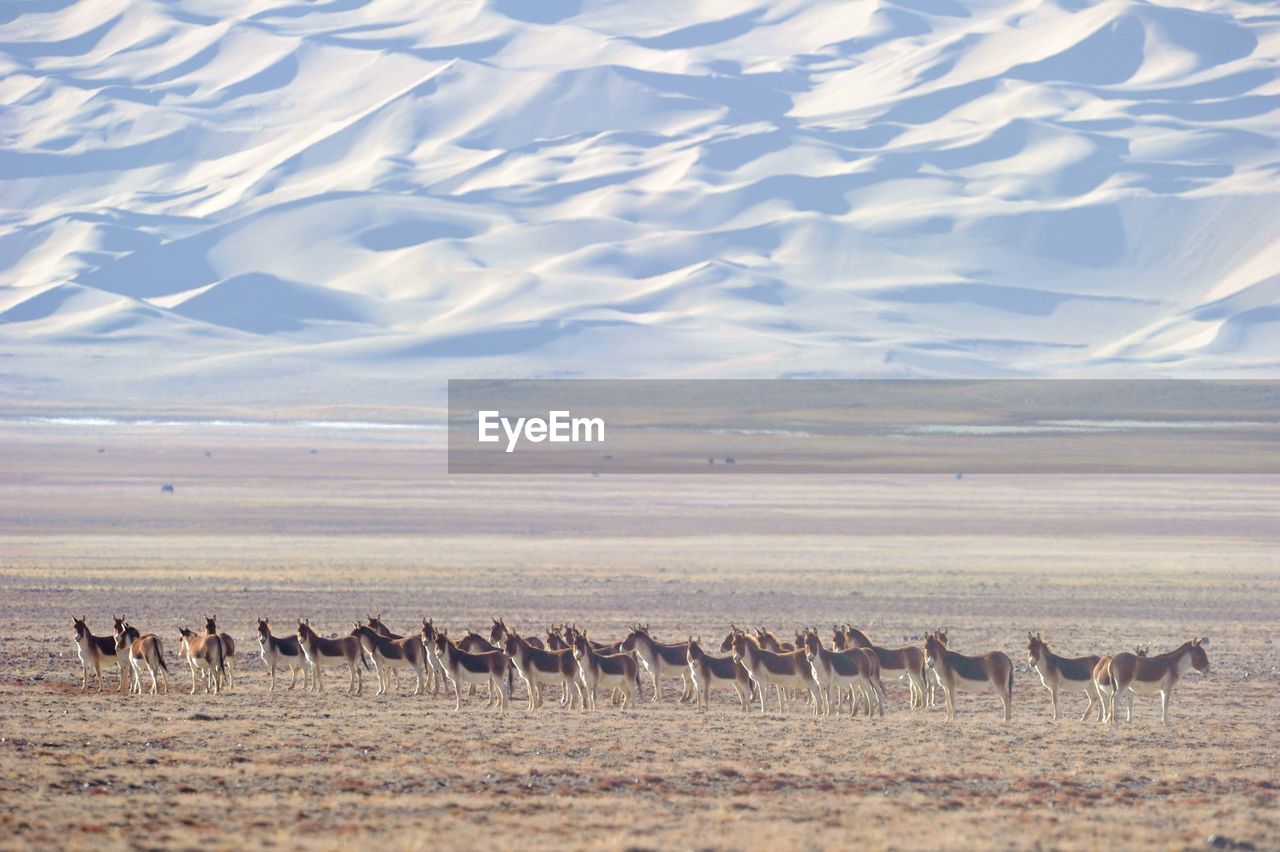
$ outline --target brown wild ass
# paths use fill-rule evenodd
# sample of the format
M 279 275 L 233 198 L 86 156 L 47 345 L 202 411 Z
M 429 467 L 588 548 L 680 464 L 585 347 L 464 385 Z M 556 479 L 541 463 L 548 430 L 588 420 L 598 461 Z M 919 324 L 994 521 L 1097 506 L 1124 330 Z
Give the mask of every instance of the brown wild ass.
M 861 631 L 846 624 L 841 627 L 833 627 L 833 646 L 837 651 L 849 648 L 860 648 L 869 650 L 877 656 L 882 676 L 908 680 L 910 689 L 910 707 L 923 708 L 926 703 L 925 655 L 921 647 L 909 646 L 892 649 L 877 646 Z
M 297 628 L 297 638 L 313 674 L 313 684 L 316 692 L 323 692 L 323 666 L 330 665 L 347 668 L 350 675 L 347 693 L 362 694 L 363 678 L 358 663 L 369 669 L 360 640 L 352 636 L 330 639 L 317 634 L 306 619 L 300 619 Z
M 216 634 L 197 634 L 186 627 L 180 627 L 179 655 L 189 663 L 192 680 L 190 694 L 195 694 L 198 675 L 206 693 L 220 693 L 225 685 L 225 656 L 221 638 Z
M 825 715 L 833 715 L 831 700 L 833 692 L 837 701 L 833 713 L 837 715 L 846 689 L 850 697 L 850 716 L 856 715 L 858 701 L 854 697 L 860 692 L 865 695 L 868 716 L 872 716 L 877 708 L 880 716 L 884 716 L 884 697 L 878 661 L 875 655 L 869 649 L 851 648 L 841 651 L 830 651 L 822 647 L 817 631 L 812 631 L 803 637 L 805 658 L 809 661 L 815 679 L 821 688 L 820 694 Z
M 622 707 L 623 711 L 637 707 L 638 695 L 637 687 L 639 666 L 632 653 L 602 654 L 597 651 L 585 633 L 577 632 L 573 635 L 573 655 L 578 667 L 578 678 L 583 694 L 583 709 L 597 710 L 597 693 L 599 689 L 622 690 Z
M 732 686 L 739 696 L 743 712 L 748 712 L 752 694 L 750 678 L 745 668 L 730 657 L 714 657 L 707 654 L 701 646 L 701 640 L 690 637 L 687 643 L 686 655 L 698 709 L 706 711 L 711 687 L 716 686 Z
M 377 615 L 367 615 L 367 626 L 374 630 L 378 634 L 383 637 L 388 639 L 397 640 L 405 638 L 404 635 L 391 631 L 381 620 L 381 613 Z M 391 671 L 391 676 L 394 683 L 394 687 L 398 692 L 399 686 L 399 679 L 398 670 L 394 668 Z M 428 676 L 429 682 L 434 680 L 433 673 L 428 663 Z
M 571 649 L 550 651 L 534 646 L 526 639 L 503 625 L 504 636 L 500 639 L 502 651 L 507 655 L 515 671 L 526 684 L 529 694 L 528 710 L 533 710 L 542 705 L 545 685 L 556 685 L 560 687 L 563 697 L 568 697 L 567 705 L 571 710 L 582 697 L 576 677 L 576 665 Z
M 380 635 L 389 639 L 403 639 L 404 635 L 390 631 L 381 620 L 381 613 L 377 615 L 367 615 L 367 626 Z
M 1099 721 L 1103 712 L 1098 692 L 1093 680 L 1093 671 L 1101 658 L 1097 655 L 1069 658 L 1061 657 L 1053 653 L 1041 634 L 1028 634 L 1028 664 L 1039 676 L 1043 684 L 1050 691 L 1052 707 L 1052 718 L 1055 722 L 1059 717 L 1058 692 L 1084 692 L 1088 699 L 1088 704 L 1081 717 L 1081 721 L 1086 720 L 1097 705 Z
M 391 687 L 391 673 L 400 668 L 409 668 L 413 673 L 416 681 L 413 696 L 423 694 L 426 677 L 426 648 L 417 636 L 392 639 L 383 636 L 370 627 L 352 621 L 353 629 L 351 635 L 359 640 L 365 652 L 372 658 L 379 681 L 378 695 L 385 695 Z M 397 690 L 399 683 L 397 675 Z
M 926 666 L 937 674 L 946 702 L 946 717 L 948 721 L 954 720 L 954 696 L 957 691 L 972 693 L 992 692 L 999 696 L 1004 707 L 1003 717 L 1006 722 L 1011 718 L 1013 675 L 1013 663 L 1003 652 L 995 651 L 978 656 L 965 656 L 949 650 L 937 634 L 931 633 L 926 636 Z
M 298 672 L 302 671 L 304 680 L 304 690 L 308 688 L 308 678 L 306 657 L 296 636 L 276 637 L 271 633 L 268 618 L 259 618 L 257 627 L 262 659 L 270 674 L 270 692 L 275 690 L 276 670 L 284 666 L 291 671 L 291 682 L 287 689 L 292 690 L 295 686 Z
M 490 635 L 490 642 L 496 647 L 501 648 L 504 643 L 509 631 L 503 619 L 494 617 Z M 531 647 L 537 650 L 546 650 L 546 646 L 542 640 L 535 636 L 521 636 L 522 641 Z
M 634 625 L 622 643 L 620 651 L 628 653 L 635 652 L 640 663 L 651 676 L 654 689 L 653 703 L 661 701 L 661 676 L 679 677 L 683 685 L 679 704 L 693 699 L 693 690 L 687 656 L 687 643 L 670 644 L 657 642 L 650 636 L 648 625 Z
M 86 622 L 87 616 L 79 618 L 72 617 L 78 654 L 82 667 L 82 682 L 81 691 L 87 690 L 89 683 L 88 673 L 91 665 L 96 674 L 98 691 L 102 693 L 104 686 L 102 670 L 103 665 L 116 667 L 120 677 L 119 691 L 123 691 L 125 683 L 125 676 L 121 658 L 117 655 L 115 639 L 109 636 L 96 636 L 90 632 Z
M 225 678 L 225 686 L 229 687 L 234 686 L 234 671 L 235 643 L 232 637 L 228 633 L 218 631 L 216 625 L 216 615 L 206 615 L 206 635 L 218 634 L 222 642 L 224 656 Z
M 443 664 L 440 660 L 435 648 L 435 631 L 432 619 L 423 618 L 421 630 L 418 635 L 428 653 L 427 656 L 429 688 L 432 695 L 436 695 L 442 687 L 447 694 L 447 679 Z
M 451 640 L 459 649 L 471 653 L 481 653 L 499 651 L 499 647 L 494 643 L 486 639 L 480 634 L 467 627 L 462 638 L 455 641 Z M 487 706 L 492 706 L 497 699 L 494 691 L 486 687 Z M 477 692 L 477 684 L 468 682 L 468 696 L 474 696 Z M 513 689 L 514 679 L 514 674 L 508 669 L 508 690 Z
M 1139 695 L 1161 695 L 1161 724 L 1167 724 L 1168 708 L 1173 689 L 1182 676 L 1192 669 L 1207 675 L 1211 669 L 1204 646 L 1208 639 L 1197 637 L 1184 643 L 1173 651 L 1152 657 L 1142 657 L 1125 652 L 1114 655 L 1109 662 L 1109 677 L 1112 689 L 1110 697 L 1110 721 L 1116 722 L 1115 703 L 1130 692 Z M 1132 722 L 1131 704 L 1127 721 Z
M 1110 668 L 1111 656 L 1102 656 L 1093 671 L 1093 682 L 1098 693 L 1101 712 L 1099 721 L 1106 722 L 1110 719 L 1108 708 L 1108 702 L 1114 691 L 1110 675 Z M 1149 653 L 1149 647 L 1141 645 L 1135 647 L 1135 655 L 1141 657 L 1147 657 Z M 1131 690 L 1127 695 L 1128 717 L 1132 719 L 1132 710 L 1133 694 Z
M 461 684 L 487 683 L 491 691 L 497 690 L 499 711 L 505 712 L 509 707 L 510 690 L 508 684 L 510 676 L 510 664 L 505 655 L 498 650 L 473 653 L 463 650 L 449 640 L 446 630 L 433 630 L 436 653 L 443 667 L 447 681 L 454 686 L 456 699 L 455 712 L 461 709 Z
M 123 653 L 127 655 L 132 673 L 130 694 L 142 694 L 141 671 L 145 667 L 151 679 L 150 695 L 158 692 L 157 674 L 163 693 L 168 693 L 169 689 L 167 678 L 168 669 L 164 659 L 160 638 L 153 634 L 142 635 L 138 630 L 120 619 L 116 639 L 117 655 Z
M 786 690 L 794 686 L 808 691 L 812 698 L 815 717 L 819 714 L 822 704 L 819 685 L 814 677 L 812 668 L 803 650 L 779 653 L 762 649 L 757 637 L 733 628 L 732 640 L 733 658 L 746 668 L 749 675 L 759 689 L 762 716 L 766 711 L 767 688 L 772 685 L 777 688 L 780 711 L 786 713 Z

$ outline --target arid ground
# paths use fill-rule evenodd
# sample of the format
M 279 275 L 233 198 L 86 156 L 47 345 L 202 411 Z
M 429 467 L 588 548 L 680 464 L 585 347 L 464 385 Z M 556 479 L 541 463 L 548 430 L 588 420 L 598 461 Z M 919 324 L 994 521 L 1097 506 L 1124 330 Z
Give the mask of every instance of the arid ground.
M 224 427 L 138 427 L 32 424 L 10 418 L 0 431 L 0 847 L 232 847 L 529 848 L 1144 847 L 1280 848 L 1280 657 L 1280 481 L 1275 478 L 789 477 L 447 478 L 436 435 Z M 425 615 L 454 628 L 487 628 L 491 614 L 529 631 L 573 620 L 599 638 L 620 636 L 631 621 L 647 621 L 659 639 L 722 638 L 730 621 L 780 630 L 849 620 L 889 646 L 945 625 L 957 651 L 1005 650 L 1017 663 L 1013 722 L 1000 723 L 996 698 L 962 695 L 954 724 L 938 710 L 910 711 L 904 685 L 892 681 L 885 719 L 811 718 L 806 707 L 746 715 L 722 692 L 705 715 L 674 703 L 584 714 L 549 706 L 530 715 L 519 699 L 503 717 L 472 697 L 454 714 L 452 698 L 372 695 L 347 696 L 335 671 L 322 695 L 268 690 L 253 631 L 257 615 L 285 628 L 303 614 L 329 633 L 379 611 L 393 628 L 409 629 Z M 1060 654 L 1108 653 L 1144 643 L 1163 651 L 1194 635 L 1209 635 L 1212 673 L 1180 682 L 1166 727 L 1154 700 L 1139 699 L 1133 724 L 1081 723 L 1082 695 L 1064 697 L 1065 718 L 1051 722 L 1047 693 L 1026 667 L 1026 631 L 1042 630 Z M 71 616 L 87 615 L 94 631 L 108 632 L 113 611 L 165 639 L 175 692 L 163 696 L 81 693 Z M 239 681 L 229 694 L 193 697 L 176 656 L 178 628 L 212 611 L 237 641 Z

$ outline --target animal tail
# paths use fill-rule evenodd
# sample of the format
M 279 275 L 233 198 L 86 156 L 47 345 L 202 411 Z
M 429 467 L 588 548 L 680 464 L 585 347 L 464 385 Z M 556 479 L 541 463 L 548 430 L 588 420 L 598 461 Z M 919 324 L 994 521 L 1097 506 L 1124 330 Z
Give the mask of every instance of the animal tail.
M 1008 672 L 1007 681 L 1007 689 L 1010 696 L 1012 696 L 1013 688 L 1013 666 L 1011 665 Z
M 513 666 L 508 659 L 506 667 L 508 692 L 509 694 L 512 692 L 514 683 Z
M 168 672 L 167 664 L 165 661 L 163 650 L 158 636 L 156 639 L 156 646 L 158 663 L 163 671 Z
M 370 667 L 363 645 L 361 645 L 359 653 L 361 662 L 366 670 L 370 670 Z

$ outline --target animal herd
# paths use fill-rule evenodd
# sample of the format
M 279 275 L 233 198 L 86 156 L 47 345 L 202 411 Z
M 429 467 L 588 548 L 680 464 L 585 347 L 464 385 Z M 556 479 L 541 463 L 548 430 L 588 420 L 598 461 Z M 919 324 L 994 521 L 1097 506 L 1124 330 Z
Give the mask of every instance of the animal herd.
M 273 692 L 278 673 L 289 672 L 291 691 L 301 675 L 304 690 L 323 691 L 325 669 L 346 670 L 349 694 L 363 692 L 363 670 L 377 674 L 379 696 L 399 689 L 401 678 L 414 677 L 413 695 L 454 691 L 456 710 L 460 710 L 464 687 L 470 696 L 485 688 L 489 704 L 506 711 L 517 678 L 526 685 L 530 712 L 544 705 L 548 686 L 556 688 L 562 707 L 597 710 L 602 693 L 625 711 L 639 705 L 642 676 L 650 684 L 653 703 L 661 700 L 663 678 L 682 683 L 680 700 L 706 711 L 712 688 L 733 690 L 745 712 L 758 701 L 761 714 L 768 711 L 771 688 L 781 711 L 797 700 L 811 707 L 813 716 L 839 714 L 848 703 L 848 714 L 885 715 L 884 677 L 906 681 L 913 710 L 943 704 L 948 722 L 954 719 L 956 693 L 989 693 L 999 697 L 1005 722 L 1011 718 L 1015 664 L 1000 650 L 973 656 L 951 650 L 945 630 L 927 633 L 922 646 L 880 647 L 861 631 L 846 624 L 833 626 L 828 646 L 813 626 L 797 631 L 792 643 L 766 629 L 742 630 L 733 624 L 718 647 L 721 657 L 708 652 L 699 638 L 665 644 L 652 636 L 647 625 L 636 624 L 617 642 L 596 642 L 575 625 L 552 626 L 543 637 L 524 636 L 495 618 L 487 638 L 469 630 L 457 641 L 431 619 L 423 619 L 419 631 L 405 635 L 394 633 L 374 615 L 342 637 L 324 637 L 302 618 L 292 634 L 275 635 L 267 618 L 258 618 L 256 632 Z M 1054 721 L 1059 717 L 1059 694 L 1084 693 L 1089 702 L 1080 720 L 1117 721 L 1117 703 L 1124 701 L 1131 722 L 1133 696 L 1161 696 L 1161 721 L 1167 723 L 1170 696 L 1179 679 L 1193 669 L 1208 674 L 1207 638 L 1193 638 L 1170 652 L 1150 657 L 1145 650 L 1069 658 L 1056 655 L 1040 633 L 1028 633 L 1028 665 L 1049 691 Z M 160 636 L 142 632 L 116 615 L 111 636 L 92 635 L 84 617 L 73 619 L 84 690 L 90 688 L 92 670 L 100 692 L 104 687 L 103 668 L 118 667 L 119 690 L 141 695 L 145 674 L 151 694 L 168 691 L 168 668 Z M 191 672 L 191 692 L 218 693 L 233 686 L 236 649 L 232 636 L 218 630 L 215 616 L 206 616 L 204 633 L 179 629 L 179 654 Z

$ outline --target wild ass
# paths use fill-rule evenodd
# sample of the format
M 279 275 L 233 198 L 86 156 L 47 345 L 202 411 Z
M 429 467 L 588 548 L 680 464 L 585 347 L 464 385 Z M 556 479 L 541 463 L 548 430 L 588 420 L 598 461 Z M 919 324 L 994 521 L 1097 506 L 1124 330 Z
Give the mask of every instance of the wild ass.
M 638 700 L 637 686 L 639 667 L 635 658 L 631 653 L 604 654 L 597 651 L 585 633 L 578 632 L 573 635 L 573 655 L 578 667 L 578 677 L 583 693 L 583 709 L 597 710 L 597 692 L 601 687 L 612 690 L 622 690 L 622 710 L 635 708 Z
M 221 638 L 216 634 L 197 634 L 186 627 L 180 627 L 179 653 L 189 664 L 192 681 L 190 694 L 196 694 L 197 673 L 206 693 L 220 693 L 225 686 L 225 655 Z
M 167 680 L 167 665 L 164 659 L 160 638 L 153 634 L 142 635 L 138 630 L 120 619 L 116 639 L 117 654 L 126 653 L 132 673 L 130 694 L 142 694 L 141 671 L 145 667 L 151 679 L 150 695 L 158 692 L 157 674 L 164 693 L 169 691 Z
M 1028 664 L 1039 676 L 1043 684 L 1050 691 L 1052 707 L 1052 718 L 1055 722 L 1059 717 L 1058 692 L 1084 692 L 1088 698 L 1088 704 L 1081 717 L 1081 721 L 1086 720 L 1097 705 L 1099 721 L 1104 713 L 1097 689 L 1093 681 L 1093 671 L 1101 658 L 1097 655 L 1069 658 L 1061 657 L 1053 653 L 1041 634 L 1028 634 Z
M 406 637 L 402 634 L 396 633 L 390 630 L 386 626 L 381 620 L 381 613 L 377 615 L 367 615 L 367 626 L 379 635 L 387 639 L 398 640 Z M 399 686 L 399 678 L 397 669 L 391 668 L 391 677 L 394 682 L 394 687 L 398 692 Z M 429 664 L 427 666 L 429 681 L 435 681 Z
M 734 628 L 731 644 L 733 651 L 733 659 L 743 665 L 759 690 L 762 716 L 766 711 L 766 695 L 769 685 L 775 686 L 778 692 L 780 711 L 786 713 L 786 689 L 793 687 L 801 688 L 809 692 L 812 697 L 815 717 L 819 713 L 821 706 L 820 688 L 803 650 L 779 653 L 763 649 L 756 637 Z
M 499 618 L 494 618 L 490 636 L 490 642 L 495 646 L 501 648 L 509 632 L 509 628 L 505 624 L 504 620 Z M 546 650 L 546 646 L 542 640 L 535 636 L 522 636 L 521 639 L 528 645 L 537 650 Z
M 761 648 L 776 653 L 786 653 L 801 649 L 800 645 L 784 641 L 778 636 L 766 628 L 758 627 L 754 629 L 755 635 Z
M 496 689 L 499 697 L 499 710 L 504 713 L 508 708 L 510 695 L 508 683 L 510 663 L 504 655 L 498 650 L 473 653 L 461 649 L 448 639 L 447 632 L 442 629 L 434 631 L 437 655 L 443 666 L 446 678 L 454 687 L 456 699 L 455 712 L 460 710 L 461 702 L 460 686 L 464 684 L 488 683 L 491 691 Z
M 1193 668 L 1202 674 L 1209 674 L 1210 665 L 1203 645 L 1208 639 L 1197 637 L 1184 643 L 1173 651 L 1152 657 L 1140 657 L 1134 654 L 1123 652 L 1112 657 L 1109 666 L 1109 675 L 1113 690 L 1110 699 L 1110 720 L 1115 723 L 1115 703 L 1129 692 L 1139 695 L 1161 695 L 1161 724 L 1167 724 L 1168 707 L 1173 689 L 1182 676 Z M 1131 705 L 1127 721 L 1132 722 Z
M 843 650 L 850 647 L 870 650 L 877 658 L 882 676 L 908 680 L 910 689 L 910 707 L 923 708 L 926 703 L 925 655 L 921 647 L 907 646 L 894 649 L 880 647 L 874 644 L 865 633 L 846 624 L 841 627 L 833 627 L 833 647 L 837 650 Z
M 408 668 L 413 672 L 416 682 L 413 696 L 421 695 L 424 689 L 426 674 L 426 648 L 417 636 L 393 639 L 382 636 L 371 627 L 352 621 L 353 629 L 350 635 L 358 639 L 364 650 L 373 661 L 379 684 L 376 695 L 385 695 L 391 688 L 391 672 L 401 668 Z
M 444 688 L 447 696 L 447 679 L 443 664 L 440 659 L 436 649 L 435 641 L 436 633 L 432 619 L 423 618 L 419 637 L 428 652 L 427 656 L 429 687 L 432 695 L 438 694 L 440 689 Z
M 1099 721 L 1106 722 L 1111 718 L 1108 709 L 1109 700 L 1114 693 L 1114 686 L 1110 676 L 1110 668 L 1111 656 L 1102 656 L 1094 667 L 1092 678 L 1099 697 L 1099 703 L 1101 710 Z M 1137 657 L 1147 657 L 1149 653 L 1149 647 L 1141 645 L 1137 645 L 1134 652 Z M 1131 690 L 1126 696 L 1127 700 L 1128 716 L 1131 721 L 1132 715 L 1133 694 Z
M 380 635 L 389 639 L 403 639 L 404 635 L 392 632 L 386 626 L 381 620 L 381 614 L 375 615 L 367 615 L 367 626 Z
M 270 692 L 275 690 L 276 672 L 278 668 L 285 667 L 291 671 L 291 682 L 287 689 L 292 690 L 295 686 L 298 672 L 302 671 L 304 680 L 304 689 L 308 688 L 308 678 L 306 657 L 296 636 L 276 637 L 271 633 L 268 618 L 259 618 L 257 627 L 262 659 L 270 674 Z
M 1004 721 L 1010 721 L 1013 683 L 1013 664 L 1007 655 L 997 650 L 978 656 L 965 656 L 949 650 L 938 635 L 931 633 L 926 638 L 926 666 L 937 674 L 945 697 L 946 705 L 946 719 L 951 722 L 954 718 L 954 696 L 957 691 L 973 693 L 993 692 L 1000 697 L 1004 710 Z
M 693 699 L 693 690 L 687 656 L 687 643 L 670 644 L 657 642 L 650 636 L 648 625 L 634 625 L 621 645 L 621 651 L 628 653 L 635 652 L 640 663 L 651 676 L 654 689 L 653 703 L 661 701 L 661 677 L 665 675 L 680 678 L 683 685 L 679 704 Z
M 714 657 L 707 654 L 701 646 L 701 640 L 690 637 L 687 643 L 686 656 L 698 709 L 706 711 L 711 687 L 716 686 L 732 686 L 739 696 L 743 712 L 748 712 L 752 693 L 750 678 L 745 668 L 731 657 Z
M 571 710 L 583 697 L 576 678 L 576 665 L 571 649 L 549 651 L 534 646 L 526 639 L 503 625 L 504 636 L 500 639 L 501 649 L 508 657 L 517 674 L 525 681 L 529 694 L 528 710 L 532 711 L 543 704 L 543 689 L 548 685 L 558 685 Z M 562 707 L 567 703 L 562 700 Z
M 218 631 L 216 625 L 216 615 L 206 615 L 206 634 L 219 636 L 222 642 L 224 656 L 225 676 L 225 685 L 229 687 L 234 686 L 234 669 L 235 643 L 232 637 L 228 633 Z
M 313 684 L 316 691 L 323 692 L 323 668 L 325 664 L 347 668 L 350 675 L 347 693 L 363 694 L 363 678 L 358 663 L 369 669 L 360 640 L 352 636 L 330 639 L 317 634 L 306 619 L 300 619 L 297 628 L 297 638 L 313 674 Z
M 87 690 L 89 682 L 88 674 L 91 665 L 96 674 L 98 691 L 103 692 L 104 680 L 102 672 L 102 666 L 116 666 L 120 679 L 119 692 L 124 690 L 125 676 L 121 658 L 117 655 L 115 639 L 109 636 L 96 636 L 90 632 L 86 622 L 87 616 L 79 618 L 73 617 L 74 629 L 78 655 L 82 665 L 82 682 L 81 691 Z
M 498 645 L 490 641 L 480 634 L 467 627 L 463 636 L 457 640 L 452 640 L 456 647 L 466 652 L 475 654 L 500 651 Z M 487 706 L 493 706 L 497 699 L 493 690 L 486 687 Z M 508 692 L 512 690 L 514 683 L 514 673 L 508 668 Z M 468 682 L 468 696 L 474 696 L 477 692 L 477 684 Z
M 850 716 L 855 716 L 858 705 L 857 693 L 865 695 L 868 716 L 872 716 L 877 708 L 880 716 L 884 716 L 884 696 L 878 660 L 869 649 L 851 648 L 841 651 L 830 651 L 822 647 L 817 631 L 813 631 L 804 636 L 804 654 L 810 665 L 815 679 L 821 688 L 823 711 L 828 715 L 832 715 L 831 699 L 834 692 L 836 703 L 835 712 L 837 716 L 843 694 L 847 690 L 850 697 Z

